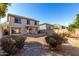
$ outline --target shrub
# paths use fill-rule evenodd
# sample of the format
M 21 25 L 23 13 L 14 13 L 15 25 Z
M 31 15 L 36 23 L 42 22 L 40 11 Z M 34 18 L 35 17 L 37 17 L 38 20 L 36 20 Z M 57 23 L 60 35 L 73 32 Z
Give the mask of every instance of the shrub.
M 53 51 L 55 48 L 55 50 L 59 50 L 61 48 L 63 41 L 64 43 L 64 38 L 62 36 L 55 33 L 51 35 L 46 37 L 45 39 L 48 44 L 49 44 L 51 50 L 53 47 Z
M 1 45 L 3 50 L 9 54 L 14 54 L 18 52 L 19 51 L 21 50 L 19 49 L 22 49 L 25 43 L 24 44 L 25 40 L 25 37 L 21 36 L 10 35 L 12 36 L 7 36 L 2 38 L 1 41 Z

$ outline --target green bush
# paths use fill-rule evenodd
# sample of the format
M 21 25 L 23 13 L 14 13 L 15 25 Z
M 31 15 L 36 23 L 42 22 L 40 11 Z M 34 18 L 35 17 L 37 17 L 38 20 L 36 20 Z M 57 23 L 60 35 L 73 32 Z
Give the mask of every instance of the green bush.
M 25 43 L 25 40 L 26 38 L 22 36 L 17 36 L 13 35 L 11 36 L 7 36 L 2 38 L 1 41 L 1 45 L 3 50 L 9 54 L 14 54 L 18 52 L 18 50 L 19 52 L 21 48 L 22 49 Z
M 53 49 L 58 50 L 59 50 L 59 47 L 61 47 L 63 42 L 65 41 L 63 37 L 62 36 L 55 33 L 51 35 L 46 37 L 45 39 L 46 41 L 49 45 L 50 49 L 54 48 L 52 49 L 55 50 Z

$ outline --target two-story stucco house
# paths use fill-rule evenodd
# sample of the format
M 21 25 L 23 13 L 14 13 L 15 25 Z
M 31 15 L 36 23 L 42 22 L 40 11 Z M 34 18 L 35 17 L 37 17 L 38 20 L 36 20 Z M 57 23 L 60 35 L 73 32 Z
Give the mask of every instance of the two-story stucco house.
M 38 30 L 39 25 L 39 21 L 37 20 L 36 20 L 29 18 L 17 15 L 12 14 L 8 14 L 7 19 L 7 20 L 9 23 L 9 33 L 12 34 L 23 34 L 32 33 L 36 33 Z
M 62 25 L 56 24 L 53 25 L 53 30 L 57 33 L 64 33 L 68 32 L 67 27 Z

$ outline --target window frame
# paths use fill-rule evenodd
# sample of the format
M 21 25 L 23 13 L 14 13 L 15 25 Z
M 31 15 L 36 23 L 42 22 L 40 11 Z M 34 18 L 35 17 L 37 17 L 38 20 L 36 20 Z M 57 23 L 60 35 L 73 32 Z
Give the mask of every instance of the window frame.
M 30 20 L 27 20 L 27 24 L 30 25 Z
M 21 18 L 19 18 L 15 17 L 15 19 L 14 23 L 18 23 L 21 24 L 22 23 Z
M 36 22 L 35 20 L 34 25 L 37 25 L 37 21 Z

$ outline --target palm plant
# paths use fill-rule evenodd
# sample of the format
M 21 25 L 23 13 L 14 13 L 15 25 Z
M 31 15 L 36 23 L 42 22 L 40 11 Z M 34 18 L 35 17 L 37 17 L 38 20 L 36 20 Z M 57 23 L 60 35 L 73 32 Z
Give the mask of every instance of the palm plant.
M 8 6 L 12 4 L 9 3 L 0 3 L 0 21 L 2 17 L 3 19 L 6 15 L 7 9 L 8 11 Z

